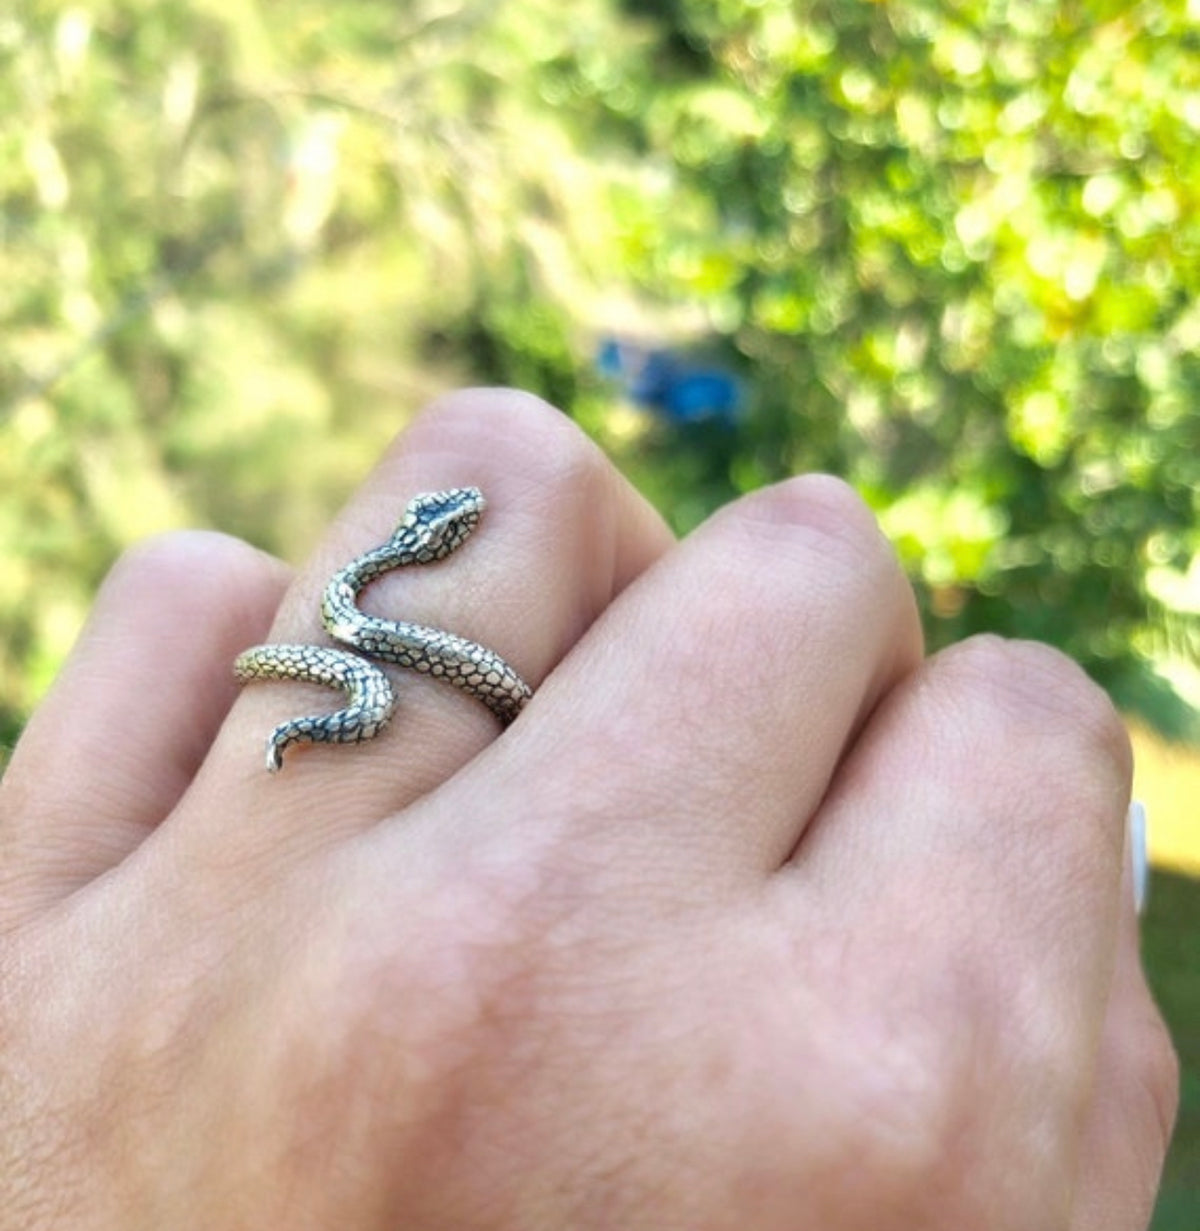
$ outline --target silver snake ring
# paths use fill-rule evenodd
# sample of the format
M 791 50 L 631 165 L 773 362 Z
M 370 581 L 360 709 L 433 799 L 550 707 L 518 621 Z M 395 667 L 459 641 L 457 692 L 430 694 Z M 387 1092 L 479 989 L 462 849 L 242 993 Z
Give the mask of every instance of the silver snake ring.
M 531 689 L 503 659 L 488 648 L 445 631 L 408 622 L 389 621 L 364 614 L 357 605 L 360 592 L 381 574 L 406 565 L 434 563 L 457 551 L 477 526 L 486 503 L 479 488 L 468 487 L 418 495 L 409 502 L 395 531 L 386 543 L 354 559 L 331 578 L 322 597 L 322 624 L 333 638 L 356 651 L 309 645 L 260 645 L 244 651 L 233 664 L 236 677 L 243 682 L 266 679 L 307 681 L 343 690 L 349 699 L 346 707 L 333 713 L 296 718 L 278 725 L 268 738 L 266 764 L 272 773 L 281 769 L 284 750 L 300 742 L 348 743 L 371 739 L 390 721 L 396 701 L 386 673 L 368 659 L 405 667 L 449 683 L 479 699 L 505 726 L 517 716 L 531 695 Z

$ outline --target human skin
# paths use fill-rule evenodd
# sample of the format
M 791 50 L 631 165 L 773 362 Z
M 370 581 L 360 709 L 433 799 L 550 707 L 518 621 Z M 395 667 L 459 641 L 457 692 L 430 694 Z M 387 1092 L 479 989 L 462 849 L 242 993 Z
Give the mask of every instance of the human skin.
M 1131 1231 L 1146 1227 L 1175 1110 L 1177 1069 L 1170 1042 L 1143 980 L 1123 845 L 1131 753 L 1105 694 L 1048 648 L 981 637 L 925 658 L 912 593 L 869 513 L 840 481 L 807 476 L 740 499 L 679 543 L 569 421 L 526 395 L 476 389 L 443 400 L 400 438 L 297 575 L 241 542 L 212 534 L 172 535 L 136 548 L 109 576 L 80 643 L 0 780 L 0 1226 L 4 1231 L 263 1228 L 434 1231 L 925 1229 Z M 398 678 L 398 717 L 370 744 L 293 749 L 278 776 L 262 770 L 264 740 L 276 721 L 338 704 L 331 693 L 296 683 L 234 688 L 231 660 L 256 640 L 321 641 L 318 594 L 332 571 L 385 537 L 414 493 L 472 483 L 490 502 L 477 535 L 447 562 L 382 578 L 364 599 L 369 610 L 451 628 L 500 651 L 538 691 L 503 735 L 482 705 L 422 677 Z

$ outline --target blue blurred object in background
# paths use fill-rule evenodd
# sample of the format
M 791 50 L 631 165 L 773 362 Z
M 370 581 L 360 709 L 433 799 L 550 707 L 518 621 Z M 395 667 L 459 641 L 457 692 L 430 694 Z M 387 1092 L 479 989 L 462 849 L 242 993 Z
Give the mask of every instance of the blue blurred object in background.
M 609 337 L 602 340 L 596 355 L 595 366 L 601 375 L 615 382 L 632 402 L 653 412 L 673 423 L 688 424 L 709 420 L 732 424 L 739 418 L 744 406 L 742 383 L 729 370 L 665 347 L 651 348 L 628 341 Z

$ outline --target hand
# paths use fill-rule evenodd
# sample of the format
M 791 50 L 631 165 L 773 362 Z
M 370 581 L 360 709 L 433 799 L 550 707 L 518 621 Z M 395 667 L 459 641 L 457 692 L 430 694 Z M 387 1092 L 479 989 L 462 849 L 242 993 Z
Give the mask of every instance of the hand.
M 1122 847 L 1131 758 L 1121 725 L 1103 694 L 1054 651 L 982 637 L 924 661 L 913 596 L 868 512 L 840 482 L 803 477 L 736 502 L 679 544 L 567 420 L 521 395 L 475 391 L 450 399 L 411 428 L 343 513 L 293 583 L 277 562 L 220 535 L 178 535 L 137 548 L 109 577 L 79 647 L 17 750 L 0 787 L 0 1223 L 4 1231 L 488 1229 L 1042 1229 L 1133 1231 L 1146 1225 L 1175 1107 L 1175 1057 L 1142 978 Z M 452 628 L 501 652 L 539 691 L 503 736 L 482 705 L 406 672 L 396 719 L 373 743 L 294 749 L 278 777 L 262 770 L 264 740 L 276 721 L 338 703 L 310 685 L 255 685 L 236 697 L 229 663 L 258 639 L 320 641 L 318 595 L 331 572 L 384 537 L 413 493 L 462 483 L 483 486 L 490 508 L 474 539 L 444 564 L 382 578 L 365 598 L 370 610 Z

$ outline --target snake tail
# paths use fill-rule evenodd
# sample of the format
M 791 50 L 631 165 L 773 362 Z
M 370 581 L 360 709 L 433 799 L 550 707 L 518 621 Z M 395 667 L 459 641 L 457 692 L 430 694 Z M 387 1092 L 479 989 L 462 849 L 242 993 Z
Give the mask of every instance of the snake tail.
M 278 725 L 267 739 L 266 768 L 273 773 L 281 769 L 284 750 L 297 743 L 348 743 L 371 739 L 389 723 L 396 703 L 392 687 L 384 671 L 357 655 L 344 650 L 306 645 L 271 645 L 255 646 L 239 655 L 234 664 L 234 675 L 242 682 L 253 680 L 284 680 L 309 682 L 344 691 L 349 704 L 334 713 L 299 717 Z

